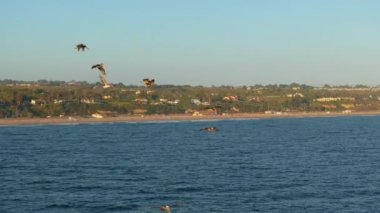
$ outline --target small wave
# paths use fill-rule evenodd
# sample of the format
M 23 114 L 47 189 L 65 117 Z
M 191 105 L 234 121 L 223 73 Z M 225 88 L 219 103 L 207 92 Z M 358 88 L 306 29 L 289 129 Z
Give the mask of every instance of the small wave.
M 67 123 L 64 122 L 60 123 L 42 123 L 24 124 L 23 123 L 17 124 L 0 124 L 0 128 L 3 127 L 23 128 L 37 127 L 52 126 L 61 126 L 65 125 L 69 126 L 78 125 L 81 123 L 74 123 L 76 122 L 71 123 Z
M 34 180 L 36 181 L 32 181 L 27 184 L 33 185 L 36 184 L 36 185 L 43 184 L 52 184 L 57 183 L 57 181 L 49 180 Z
M 101 190 L 106 189 L 102 186 L 95 185 L 91 186 L 85 186 L 81 185 L 83 186 L 74 186 L 68 187 L 64 190 L 70 190 L 78 192 L 83 191 Z
M 105 204 L 100 205 L 96 204 L 92 205 L 91 204 L 87 205 L 87 210 L 88 208 L 89 212 L 111 212 L 115 211 L 120 212 L 120 211 L 125 212 L 137 210 L 141 208 L 141 206 L 136 204 L 123 204 L 117 203 L 119 204 L 114 204 L 110 203 L 109 205 Z
M 140 206 L 135 204 L 130 204 L 132 205 L 119 205 L 108 207 L 107 210 L 116 211 L 122 210 L 120 211 L 127 210 L 135 210 L 139 209 Z
M 43 209 L 66 209 L 74 207 L 68 204 L 51 204 L 47 206 Z
M 30 124 L 23 124 L 19 123 L 21 124 L 0 124 L 0 127 L 16 127 L 20 128 L 29 127 L 37 127 L 49 125 L 47 124 L 42 123 L 38 124 L 40 123 Z
M 192 186 L 188 186 L 190 187 L 179 187 L 174 190 L 177 192 L 195 192 L 204 191 L 204 188 L 200 187 Z
M 47 124 L 45 125 L 54 126 L 73 126 L 80 125 L 80 123 L 54 123 L 52 124 Z
M 97 126 L 102 125 L 113 124 L 116 122 L 86 122 L 82 123 L 79 123 L 79 125 L 84 126 Z
M 204 119 L 190 120 L 185 122 L 189 122 L 192 123 L 205 122 L 218 122 L 227 120 L 229 119 L 225 119 L 221 118 L 219 119 Z

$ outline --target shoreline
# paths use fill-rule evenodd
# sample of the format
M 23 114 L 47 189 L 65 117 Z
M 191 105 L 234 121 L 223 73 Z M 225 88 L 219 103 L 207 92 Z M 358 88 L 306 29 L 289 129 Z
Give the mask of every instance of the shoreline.
M 0 119 L 0 125 L 16 125 L 39 124 L 69 124 L 92 123 L 100 123 L 123 122 L 136 122 L 159 121 L 180 121 L 223 120 L 244 119 L 267 118 L 281 118 L 304 117 L 324 117 L 347 116 L 374 115 L 380 115 L 380 111 L 368 111 L 364 112 L 353 112 L 349 113 L 335 112 L 325 113 L 327 112 L 298 112 L 278 114 L 250 113 L 237 113 L 225 115 L 212 115 L 194 116 L 186 114 L 158 115 L 146 115 L 142 116 L 134 115 L 121 115 L 117 117 L 94 118 L 74 117 L 66 117 L 58 118 L 60 117 L 42 118 L 4 118 Z

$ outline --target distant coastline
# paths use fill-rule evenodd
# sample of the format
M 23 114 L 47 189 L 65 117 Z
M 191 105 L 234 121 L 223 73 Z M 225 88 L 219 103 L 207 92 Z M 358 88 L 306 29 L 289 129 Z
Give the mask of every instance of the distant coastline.
M 353 112 L 349 113 L 335 112 L 297 112 L 278 114 L 250 113 L 237 113 L 225 115 L 212 115 L 194 116 L 186 114 L 158 115 L 146 115 L 142 116 L 132 115 L 122 115 L 114 117 L 97 118 L 75 117 L 71 116 L 65 117 L 35 118 L 4 118 L 0 119 L 0 125 L 17 125 L 40 124 L 63 124 L 90 123 L 101 123 L 124 122 L 137 122 L 160 121 L 186 121 L 209 120 L 223 120 L 244 119 L 267 118 L 308 117 L 320 117 L 343 116 L 377 115 L 380 115 L 380 111 L 364 111 L 362 112 Z
M 380 110 L 380 87 L 370 87 L 362 85 L 352 86 L 330 86 L 316 87 L 294 83 L 290 84 L 242 86 L 233 87 L 229 86 L 214 86 L 210 87 L 182 85 L 156 85 L 149 87 L 118 84 L 106 89 L 101 87 L 97 84 L 91 84 L 84 82 L 59 82 L 53 81 L 21 82 L 8 80 L 0 81 L 0 118 L 18 118 L 14 121 L 6 119 L 3 123 L 15 122 L 30 123 L 37 122 L 41 117 L 44 123 L 54 123 L 93 122 L 104 121 L 116 122 L 148 120 L 174 120 L 223 119 L 267 117 L 290 116 L 323 116 L 328 112 L 332 115 L 366 113 L 373 114 Z

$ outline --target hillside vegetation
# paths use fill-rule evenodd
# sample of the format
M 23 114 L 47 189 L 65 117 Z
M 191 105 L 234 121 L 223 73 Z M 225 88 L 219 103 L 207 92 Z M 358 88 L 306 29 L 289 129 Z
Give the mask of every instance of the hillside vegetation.
M 68 116 L 79 116 L 86 117 L 98 114 L 105 116 L 117 116 L 123 114 L 176 114 L 189 113 L 196 114 L 251 113 L 282 113 L 291 112 L 342 111 L 346 112 L 355 111 L 374 111 L 380 109 L 380 88 L 372 88 L 361 85 L 333 87 L 328 85 L 321 87 L 314 87 L 296 84 L 284 85 L 261 85 L 236 87 L 226 86 L 211 87 L 195 86 L 158 85 L 151 88 L 136 86 L 126 86 L 120 83 L 111 88 L 104 89 L 98 84 L 82 82 L 45 81 L 29 82 L 2 80 L 0 84 L 0 118 L 29 117 Z

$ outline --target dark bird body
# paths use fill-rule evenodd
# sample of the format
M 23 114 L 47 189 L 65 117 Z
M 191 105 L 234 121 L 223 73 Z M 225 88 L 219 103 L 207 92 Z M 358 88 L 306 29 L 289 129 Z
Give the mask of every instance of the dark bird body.
M 85 51 L 83 50 L 88 49 L 88 47 L 84 44 L 81 43 L 81 44 L 76 45 L 76 49 L 77 49 L 79 53 L 80 50 Z

